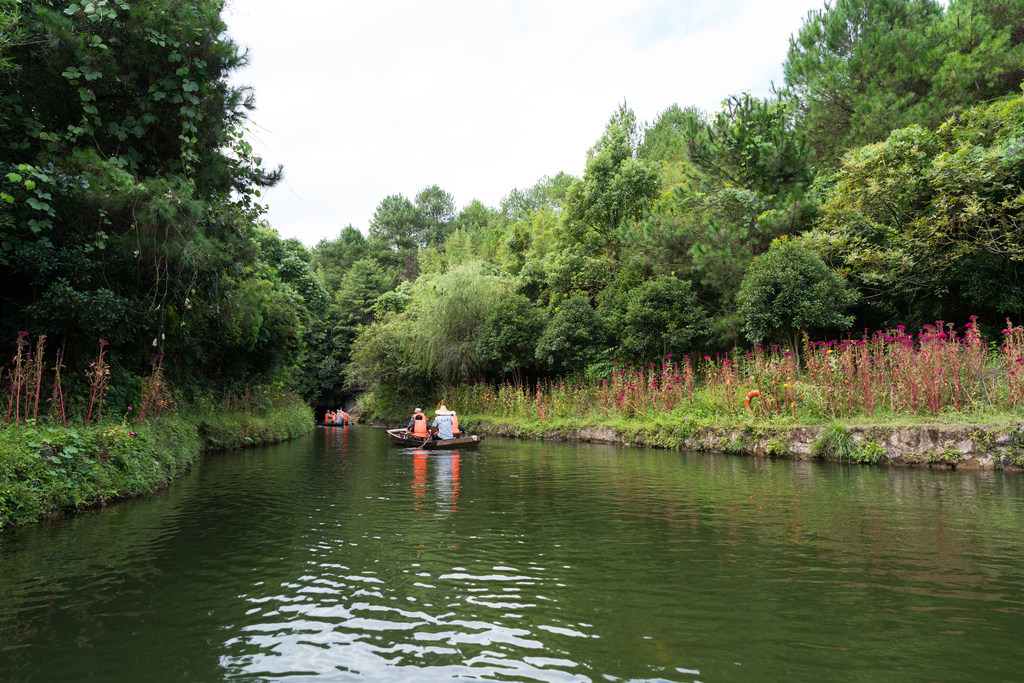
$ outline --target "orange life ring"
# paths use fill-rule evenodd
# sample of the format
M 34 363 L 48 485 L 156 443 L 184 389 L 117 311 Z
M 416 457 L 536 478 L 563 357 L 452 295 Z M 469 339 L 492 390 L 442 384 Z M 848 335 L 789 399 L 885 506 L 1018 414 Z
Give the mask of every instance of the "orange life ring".
M 744 400 L 744 404 L 745 408 L 748 412 L 752 412 L 750 403 L 751 399 L 756 397 L 760 397 L 760 393 L 759 390 L 751 390 L 746 396 Z

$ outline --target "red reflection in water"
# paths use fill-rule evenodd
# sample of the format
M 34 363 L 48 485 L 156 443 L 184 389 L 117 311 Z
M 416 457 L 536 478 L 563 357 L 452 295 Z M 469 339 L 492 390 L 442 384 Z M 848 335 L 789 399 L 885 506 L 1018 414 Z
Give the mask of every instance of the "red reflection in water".
M 347 426 L 341 427 L 329 427 L 325 428 L 324 445 L 324 453 L 325 459 L 337 457 L 340 454 L 342 466 L 340 471 L 344 473 L 348 466 L 348 441 Z
M 460 484 L 459 479 L 459 459 L 460 457 L 458 452 L 454 452 L 451 457 L 451 463 L 452 481 L 450 497 L 453 513 L 457 508 L 457 502 Z
M 423 450 L 415 450 L 413 453 L 413 494 L 415 498 L 423 498 L 426 492 L 427 461 L 428 453 Z M 418 511 L 422 512 L 423 500 L 415 500 L 414 505 Z
M 429 519 L 441 522 L 447 519 L 451 524 L 450 533 L 456 534 L 455 514 L 458 509 L 458 498 L 461 486 L 460 475 L 460 453 L 456 451 L 431 452 L 421 449 L 412 450 L 413 462 L 413 475 L 412 480 L 413 506 L 418 516 L 430 512 Z M 445 544 L 449 548 L 457 548 L 459 545 Z M 432 483 L 432 491 L 427 490 Z M 420 548 L 428 544 L 420 543 Z M 428 473 L 433 476 L 428 479 Z

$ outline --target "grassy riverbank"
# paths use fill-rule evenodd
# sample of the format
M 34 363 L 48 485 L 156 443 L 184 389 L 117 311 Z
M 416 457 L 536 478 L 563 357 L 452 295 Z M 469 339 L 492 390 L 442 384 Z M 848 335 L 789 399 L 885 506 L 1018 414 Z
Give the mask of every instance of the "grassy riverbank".
M 661 419 L 622 419 L 613 421 L 537 420 L 517 421 L 485 414 L 470 414 L 465 419 L 474 433 L 519 438 L 592 442 L 677 450 L 698 451 L 790 459 L 818 459 L 852 463 L 986 469 L 1024 469 L 1024 417 L 1007 415 L 971 416 L 972 420 L 927 422 L 918 420 L 804 422 L 752 419 L 737 424 L 686 418 L 682 415 L 665 416 Z
M 589 440 L 682 449 L 833 458 L 864 462 L 895 462 L 995 467 L 1024 465 L 1024 327 L 1004 329 L 1002 346 L 986 345 L 972 322 L 960 336 L 949 326 L 940 323 L 925 327 L 917 337 L 897 328 L 858 339 L 805 344 L 800 360 L 783 347 L 759 348 L 694 361 L 666 356 L 660 364 L 613 363 L 609 375 L 600 380 L 536 378 L 523 384 L 492 383 L 479 379 L 445 389 L 440 397 L 473 430 L 519 436 Z M 376 422 L 396 422 L 408 416 L 376 415 Z
M 151 418 L 138 425 L 127 420 L 90 426 L 59 426 L 41 421 L 0 427 L 0 528 L 29 523 L 53 514 L 101 505 L 113 499 L 135 496 L 157 490 L 185 472 L 204 452 L 247 447 L 287 440 L 309 432 L 315 426 L 312 410 L 295 397 L 290 396 L 253 409 L 218 405 L 200 400 L 166 417 Z

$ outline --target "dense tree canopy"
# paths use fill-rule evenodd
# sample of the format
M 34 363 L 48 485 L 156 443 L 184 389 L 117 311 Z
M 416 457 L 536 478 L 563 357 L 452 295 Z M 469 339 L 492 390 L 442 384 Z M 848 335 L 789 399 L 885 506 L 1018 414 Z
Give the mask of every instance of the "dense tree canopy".
M 591 149 L 580 153 L 580 177 L 563 172 L 543 176 L 531 187 L 512 189 L 493 207 L 474 199 L 462 205 L 438 184 L 383 197 L 367 226 L 347 226 L 310 249 L 264 224 L 260 192 L 280 180 L 281 170 L 266 170 L 245 137 L 254 93 L 231 86 L 226 78 L 246 56 L 225 34 L 218 1 L 0 2 L 0 288 L 0 317 L 6 330 L 51 335 L 74 368 L 87 361 L 100 337 L 108 340 L 115 373 L 125 384 L 159 352 L 182 381 L 231 383 L 270 377 L 294 382 L 309 399 L 336 403 L 347 387 L 369 388 L 378 408 L 425 396 L 446 384 L 489 375 L 519 382 L 540 373 L 601 377 L 618 357 L 647 363 L 667 354 L 722 352 L 758 339 L 785 338 L 793 345 L 802 331 L 838 333 L 852 325 L 882 327 L 977 315 L 983 331 L 1024 313 L 1024 0 L 838 0 L 812 12 L 789 44 L 784 85 L 769 97 L 733 93 L 713 112 L 673 104 L 644 124 L 625 103 L 615 108 Z
M 885 140 L 892 130 L 917 123 L 931 127 L 971 106 L 1013 92 L 1024 79 L 1024 3 L 1019 0 L 953 0 L 946 12 L 936 0 L 838 0 L 810 13 L 799 34 L 792 37 L 784 74 L 788 92 L 802 112 L 801 127 L 806 130 L 822 164 L 835 165 L 846 149 Z
M 848 329 L 854 318 L 845 314 L 845 310 L 854 303 L 856 296 L 835 272 L 829 269 L 820 257 L 799 240 L 781 238 L 773 242 L 768 252 L 755 259 L 748 269 L 738 294 L 739 309 L 746 322 L 744 329 L 750 341 L 756 343 L 780 339 L 788 343 L 795 354 L 800 352 L 799 332 L 832 328 L 840 331 Z
M 225 35 L 220 2 L 161 0 L 145 3 L 103 1 L 82 4 L 37 0 L 4 4 L 0 108 L 0 289 L 0 320 L 7 333 L 1 343 L 12 344 L 15 330 L 51 337 L 51 348 L 59 348 L 71 383 L 94 354 L 100 337 L 108 341 L 113 383 L 119 392 L 161 352 L 165 355 L 165 368 L 180 380 L 230 383 L 260 376 L 284 376 L 301 361 L 304 329 L 312 311 L 322 310 L 327 294 L 299 253 L 289 253 L 260 223 L 259 191 L 280 179 L 280 171 L 266 172 L 245 138 L 245 121 L 255 102 L 250 90 L 229 85 L 227 75 L 245 63 L 245 54 Z

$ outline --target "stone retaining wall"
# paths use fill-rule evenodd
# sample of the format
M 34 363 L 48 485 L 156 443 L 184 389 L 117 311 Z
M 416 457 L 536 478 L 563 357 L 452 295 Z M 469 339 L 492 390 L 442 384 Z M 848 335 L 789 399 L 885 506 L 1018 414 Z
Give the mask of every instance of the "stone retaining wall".
M 601 443 L 796 459 L 809 459 L 821 457 L 813 452 L 813 446 L 825 426 L 795 427 L 790 429 L 749 427 L 732 429 L 705 427 L 687 429 L 685 425 L 655 429 L 623 430 L 597 426 L 529 432 L 511 424 L 489 424 L 485 422 L 473 426 L 476 432 L 518 438 Z M 991 469 L 1021 469 L 1024 464 L 1024 424 L 1010 425 L 980 425 L 895 427 L 847 425 L 854 443 L 859 446 L 871 441 L 885 450 L 879 464 L 915 465 Z

